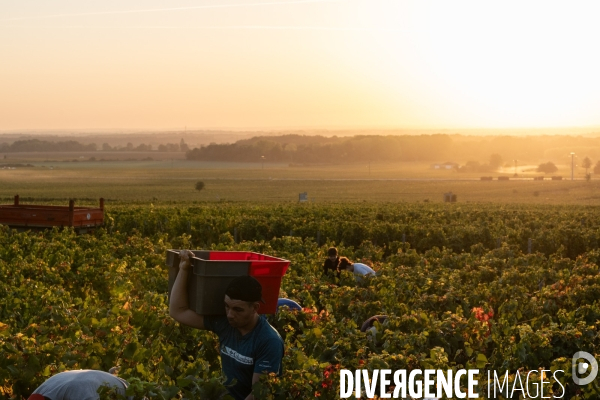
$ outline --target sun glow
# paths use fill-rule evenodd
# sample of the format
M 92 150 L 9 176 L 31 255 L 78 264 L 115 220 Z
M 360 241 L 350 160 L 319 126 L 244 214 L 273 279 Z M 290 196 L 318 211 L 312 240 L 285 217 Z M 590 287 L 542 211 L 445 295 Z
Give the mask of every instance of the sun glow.
M 595 42 L 600 36 L 600 1 L 557 2 L 523 1 L 490 2 L 459 0 L 448 1 L 346 0 L 242 0 L 223 3 L 207 0 L 200 5 L 178 0 L 168 6 L 161 0 L 131 0 L 126 7 L 108 3 L 55 1 L 35 8 L 26 2 L 8 3 L 0 7 L 0 47 L 3 53 L 0 75 L 5 96 L 0 97 L 0 129 L 85 127 L 160 128 L 178 126 L 260 128 L 334 127 L 439 128 L 576 127 L 600 126 L 600 56 Z
M 426 99 L 423 104 L 448 123 L 454 125 L 464 124 L 495 127 L 514 126 L 561 126 L 598 124 L 595 109 L 600 102 L 600 54 L 595 49 L 595 38 L 600 37 L 600 29 L 594 18 L 600 13 L 600 2 L 565 3 L 533 1 L 524 2 L 436 1 L 423 2 L 408 8 L 404 2 L 381 1 L 378 7 L 371 5 L 360 10 L 363 26 L 387 27 L 390 31 L 380 30 L 372 33 L 376 40 L 390 55 L 394 55 L 396 66 L 408 64 L 413 79 L 412 86 L 415 96 Z M 396 78 L 386 76 L 392 87 Z

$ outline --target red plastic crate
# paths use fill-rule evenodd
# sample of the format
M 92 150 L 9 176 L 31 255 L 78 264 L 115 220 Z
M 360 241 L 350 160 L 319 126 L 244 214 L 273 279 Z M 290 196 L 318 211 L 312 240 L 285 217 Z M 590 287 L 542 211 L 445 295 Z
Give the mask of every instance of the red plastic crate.
M 260 312 L 266 314 L 272 314 L 276 313 L 282 279 L 286 272 L 290 262 L 286 260 L 282 260 L 281 262 L 275 262 L 253 261 L 250 266 L 250 270 L 249 275 L 257 279 L 262 286 L 263 298 L 266 304 L 261 304 Z
M 189 299 L 191 308 L 198 313 L 217 314 L 224 314 L 224 307 L 221 306 L 223 298 L 217 298 L 217 292 L 221 292 L 236 275 L 243 275 L 240 271 L 244 270 L 246 275 L 254 276 L 260 283 L 263 289 L 263 297 L 265 304 L 261 304 L 259 314 L 276 314 L 281 281 L 291 261 L 259 253 L 239 251 L 222 251 L 194 250 L 195 256 L 192 261 L 195 270 L 192 276 L 193 281 L 188 284 Z M 168 250 L 167 255 L 167 263 L 170 267 L 169 282 L 169 294 L 178 270 L 179 259 L 178 254 L 179 250 Z M 230 269 L 236 269 L 235 275 L 231 275 Z
M 262 314 L 272 314 L 276 313 L 282 278 L 285 274 L 290 263 L 290 261 L 275 257 L 259 253 L 238 251 L 210 251 L 210 261 L 250 261 L 249 270 L 249 275 L 257 279 L 262 286 L 263 298 L 266 304 L 262 304 L 258 312 Z

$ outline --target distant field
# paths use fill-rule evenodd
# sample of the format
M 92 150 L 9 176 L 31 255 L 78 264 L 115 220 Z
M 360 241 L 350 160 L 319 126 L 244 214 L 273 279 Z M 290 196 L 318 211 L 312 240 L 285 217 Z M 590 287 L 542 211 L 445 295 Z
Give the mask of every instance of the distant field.
M 286 164 L 261 164 L 193 162 L 182 160 L 158 161 L 66 162 L 35 162 L 32 168 L 0 169 L 0 197 L 5 202 L 15 194 L 38 199 L 94 199 L 103 197 L 111 201 L 186 201 L 222 201 L 293 202 L 298 200 L 298 193 L 307 191 L 310 199 L 316 202 L 424 202 L 442 202 L 444 192 L 451 191 L 458 195 L 458 203 L 469 202 L 523 203 L 600 205 L 600 180 L 583 181 L 583 170 L 577 172 L 575 181 L 531 181 L 532 177 L 540 174 L 519 172 L 519 180 L 514 180 L 511 173 L 464 174 L 453 171 L 432 170 L 428 164 L 410 163 L 291 167 Z M 570 177 L 570 170 L 564 165 L 555 175 Z M 200 179 L 207 185 L 201 192 L 195 191 L 194 186 Z M 505 183 L 495 179 L 500 175 L 511 176 L 511 180 Z M 494 181 L 484 182 L 478 179 L 482 176 L 494 176 Z
M 89 173 L 101 173 L 105 170 L 117 170 L 129 173 L 133 171 L 137 174 L 151 174 L 160 173 L 156 170 L 164 170 L 164 174 L 169 175 L 171 169 L 186 174 L 201 174 L 206 177 L 222 178 L 226 177 L 245 178 L 270 178 L 329 179 L 408 179 L 412 178 L 453 180 L 478 179 L 482 176 L 508 176 L 512 178 L 515 171 L 512 166 L 492 172 L 482 172 L 466 173 L 443 169 L 433 169 L 430 163 L 420 162 L 406 162 L 390 163 L 364 162 L 349 164 L 317 165 L 305 165 L 282 163 L 267 163 L 206 162 L 185 160 L 184 153 L 150 152 L 118 152 L 66 153 L 20 153 L 8 154 L 7 159 L 0 159 L 0 170 L 3 165 L 30 164 L 36 169 L 85 170 Z M 517 168 L 518 178 L 532 179 L 532 177 L 545 175 L 535 172 L 535 165 L 522 165 Z M 561 175 L 565 179 L 570 178 L 570 165 L 558 165 L 559 170 L 551 175 Z M 583 179 L 585 175 L 585 168 L 576 168 L 575 179 Z M 90 161 L 90 157 L 95 157 L 96 161 Z

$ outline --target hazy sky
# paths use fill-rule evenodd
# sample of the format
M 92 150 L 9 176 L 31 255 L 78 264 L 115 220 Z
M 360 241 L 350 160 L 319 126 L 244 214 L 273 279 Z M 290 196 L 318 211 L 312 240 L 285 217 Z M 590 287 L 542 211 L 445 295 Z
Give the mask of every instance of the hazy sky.
M 168 0 L 87 0 L 5 0 L 0 3 L 0 130 L 15 129 L 154 128 L 337 128 L 415 128 L 600 126 L 600 102 L 599 1 L 460 1 L 344 0 L 336 1 Z

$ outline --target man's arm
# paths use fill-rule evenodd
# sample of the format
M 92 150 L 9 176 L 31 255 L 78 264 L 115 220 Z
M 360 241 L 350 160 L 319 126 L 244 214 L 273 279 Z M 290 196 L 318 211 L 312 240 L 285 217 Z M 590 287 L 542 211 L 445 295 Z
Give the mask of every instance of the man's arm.
M 253 373 L 252 381 L 252 385 L 253 385 L 259 381 L 260 377 L 263 374 L 259 373 Z M 253 394 L 251 393 L 244 399 L 247 400 L 255 400 L 255 398 Z
M 187 286 L 188 276 L 190 272 L 190 259 L 194 254 L 188 250 L 182 250 L 180 253 L 180 257 L 181 261 L 179 267 L 179 272 L 172 287 L 169 308 L 169 313 L 171 317 L 182 324 L 199 329 L 205 329 L 203 316 L 196 313 L 189 308 Z

